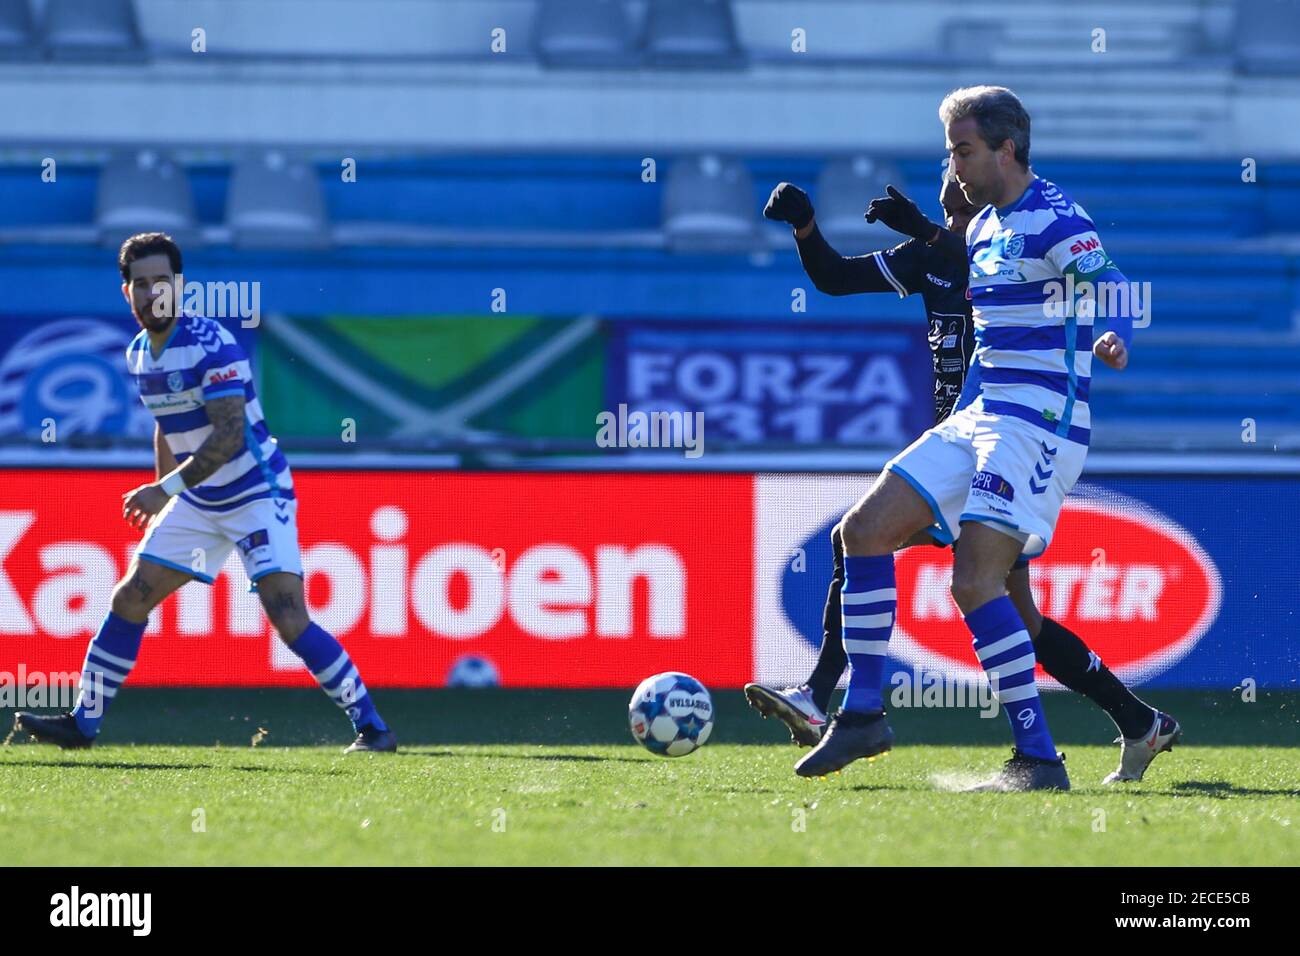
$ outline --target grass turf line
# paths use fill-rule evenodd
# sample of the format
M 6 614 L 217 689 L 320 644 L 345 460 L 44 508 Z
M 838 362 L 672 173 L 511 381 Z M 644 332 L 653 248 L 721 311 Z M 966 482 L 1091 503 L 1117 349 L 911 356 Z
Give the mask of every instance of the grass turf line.
M 100 744 L 82 753 L 18 743 L 0 750 L 0 860 L 9 865 L 448 864 L 1292 865 L 1300 856 L 1298 694 L 1266 694 L 1250 705 L 1230 694 L 1150 693 L 1151 702 L 1175 713 L 1187 729 L 1187 744 L 1157 760 L 1144 783 L 1116 790 L 1098 783 L 1117 763 L 1113 726 L 1092 705 L 1058 693 L 1046 697 L 1047 712 L 1076 788 L 1068 794 L 959 794 L 944 788 L 993 771 L 1010 752 L 1006 719 L 982 720 L 969 710 L 897 710 L 890 715 L 898 737 L 896 752 L 823 781 L 802 781 L 790 771 L 801 751 L 786 743 L 782 727 L 749 711 L 738 692 L 716 692 L 718 723 L 712 743 L 696 754 L 675 760 L 654 757 L 632 743 L 624 720 L 627 693 L 598 691 L 379 691 L 376 698 L 403 741 L 403 754 L 344 757 L 339 751 L 350 735 L 348 725 L 316 691 L 133 689 L 116 700 Z

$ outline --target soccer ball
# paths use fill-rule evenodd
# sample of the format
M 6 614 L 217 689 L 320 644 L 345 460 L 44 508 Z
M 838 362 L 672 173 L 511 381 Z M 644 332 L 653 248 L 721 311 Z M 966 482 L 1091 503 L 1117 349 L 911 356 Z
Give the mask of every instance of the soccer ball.
M 496 667 L 489 659 L 472 655 L 465 655 L 456 660 L 446 677 L 446 687 L 483 688 L 499 686 L 500 678 Z
M 713 709 L 710 695 L 703 685 L 687 674 L 676 672 L 665 672 L 645 679 L 636 689 L 629 704 L 629 721 L 633 736 L 651 752 L 662 756 L 675 757 L 689 754 L 705 744 L 713 727 Z

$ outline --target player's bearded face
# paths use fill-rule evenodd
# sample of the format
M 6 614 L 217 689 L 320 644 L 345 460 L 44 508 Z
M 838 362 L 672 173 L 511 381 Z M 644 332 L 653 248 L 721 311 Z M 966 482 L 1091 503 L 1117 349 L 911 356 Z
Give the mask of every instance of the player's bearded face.
M 173 294 L 173 275 L 167 255 L 158 254 L 143 257 L 132 262 L 126 291 L 134 314 L 141 326 L 150 331 L 162 331 L 170 325 L 176 313 L 176 304 Z

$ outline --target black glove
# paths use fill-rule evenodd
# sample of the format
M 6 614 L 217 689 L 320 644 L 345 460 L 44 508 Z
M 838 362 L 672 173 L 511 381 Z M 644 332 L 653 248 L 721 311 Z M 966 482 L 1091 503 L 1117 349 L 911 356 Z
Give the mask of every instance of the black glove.
M 801 229 L 808 225 L 814 218 L 814 208 L 807 194 L 802 190 L 793 184 L 782 182 L 772 192 L 763 213 L 766 218 L 791 224 L 796 230 Z
M 865 215 L 867 222 L 880 222 L 897 232 L 928 243 L 935 239 L 940 226 L 927 218 L 914 203 L 900 192 L 892 184 L 887 186 L 888 198 L 877 198 L 872 200 Z

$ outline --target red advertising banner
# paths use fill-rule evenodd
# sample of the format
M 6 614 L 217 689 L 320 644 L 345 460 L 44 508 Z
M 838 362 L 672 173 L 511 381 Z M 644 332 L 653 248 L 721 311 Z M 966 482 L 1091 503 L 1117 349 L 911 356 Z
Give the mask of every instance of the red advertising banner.
M 710 686 L 739 686 L 753 674 L 753 476 L 711 475 L 529 474 L 295 471 L 309 608 L 315 620 L 343 642 L 371 686 L 441 687 L 455 661 L 470 653 L 494 664 L 504 686 L 627 687 L 660 670 L 684 670 Z M 0 670 L 65 672 L 79 670 L 88 639 L 99 626 L 139 537 L 121 518 L 121 494 L 151 477 L 142 471 L 0 470 Z M 311 678 L 273 636 L 237 559 L 232 556 L 213 587 L 190 582 L 156 609 L 130 681 L 135 685 L 311 685 Z

